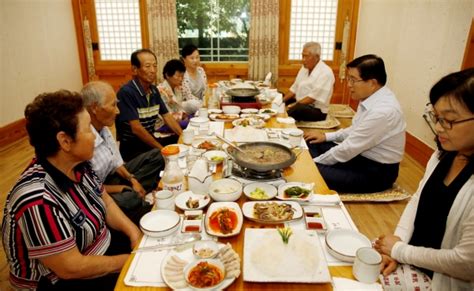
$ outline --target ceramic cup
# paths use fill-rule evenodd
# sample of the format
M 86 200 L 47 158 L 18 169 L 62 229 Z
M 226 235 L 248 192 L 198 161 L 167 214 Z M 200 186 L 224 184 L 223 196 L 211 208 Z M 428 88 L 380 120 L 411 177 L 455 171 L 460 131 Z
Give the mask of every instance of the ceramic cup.
M 194 130 L 192 129 L 184 129 L 182 135 L 182 140 L 184 144 L 188 144 L 188 145 L 192 143 L 194 136 Z
M 295 129 L 295 130 L 289 133 L 288 141 L 292 147 L 296 147 L 301 145 L 301 141 L 303 137 L 303 131 L 298 129 Z
M 379 276 L 380 272 L 380 265 L 382 261 L 381 255 L 374 249 L 370 247 L 362 247 L 357 250 L 352 272 L 355 278 L 359 281 L 365 283 L 372 283 L 376 282 Z
M 175 198 L 172 192 L 168 190 L 162 190 L 160 191 L 156 191 L 154 197 L 155 195 L 156 208 L 158 209 L 162 209 L 175 210 Z
M 207 108 L 200 108 L 199 111 L 199 117 L 202 117 L 207 118 L 208 116 L 208 112 Z

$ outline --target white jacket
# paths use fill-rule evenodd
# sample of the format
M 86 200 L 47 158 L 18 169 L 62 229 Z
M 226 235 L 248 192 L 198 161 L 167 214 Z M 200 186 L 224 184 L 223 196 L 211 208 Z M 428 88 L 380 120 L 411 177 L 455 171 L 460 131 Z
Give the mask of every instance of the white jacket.
M 413 265 L 434 271 L 432 282 L 432 290 L 474 290 L 474 175 L 471 176 L 458 193 L 449 212 L 446 224 L 446 230 L 442 240 L 441 249 L 436 249 L 412 246 L 407 244 L 410 240 L 413 233 L 416 214 L 421 192 L 426 182 L 439 162 L 438 155 L 439 151 L 436 151 L 429 160 L 425 174 L 419 185 L 418 189 L 411 199 L 404 211 L 401 217 L 395 233 L 401 238 L 403 242 L 397 242 L 394 246 L 391 253 L 392 258 L 399 262 Z

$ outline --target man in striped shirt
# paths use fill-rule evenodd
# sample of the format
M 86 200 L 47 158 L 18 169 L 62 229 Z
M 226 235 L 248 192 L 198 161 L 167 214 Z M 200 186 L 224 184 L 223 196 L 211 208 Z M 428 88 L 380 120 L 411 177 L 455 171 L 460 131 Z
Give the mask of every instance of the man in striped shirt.
M 120 141 L 120 151 L 124 160 L 128 161 L 140 154 L 155 148 L 161 149 L 166 144 L 177 142 L 177 137 L 175 136 L 167 140 L 163 139 L 159 142 L 154 136 L 155 130 L 161 126 L 164 121 L 177 136 L 181 135 L 182 130 L 179 124 L 168 111 L 160 96 L 159 92 L 154 83 L 156 79 L 157 67 L 157 62 L 155 54 L 151 50 L 145 49 L 134 51 L 131 56 L 132 74 L 134 78 L 126 84 L 120 88 L 117 94 L 119 101 L 118 105 L 120 112 L 116 121 L 118 138 Z

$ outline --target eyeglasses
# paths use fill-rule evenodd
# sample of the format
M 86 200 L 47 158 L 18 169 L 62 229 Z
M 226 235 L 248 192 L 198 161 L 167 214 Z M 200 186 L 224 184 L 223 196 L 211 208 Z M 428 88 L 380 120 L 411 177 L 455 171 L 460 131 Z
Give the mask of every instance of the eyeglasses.
M 439 123 L 444 129 L 448 129 L 448 130 L 452 129 L 454 124 L 464 123 L 465 122 L 474 120 L 474 117 L 469 118 L 460 120 L 456 120 L 452 121 L 444 119 L 445 118 L 440 118 L 432 111 L 426 113 L 432 123 L 434 125 L 439 122 Z
M 349 82 L 352 86 L 354 83 L 365 81 L 366 80 L 360 79 L 356 79 L 352 77 L 349 77 L 347 78 L 348 84 Z

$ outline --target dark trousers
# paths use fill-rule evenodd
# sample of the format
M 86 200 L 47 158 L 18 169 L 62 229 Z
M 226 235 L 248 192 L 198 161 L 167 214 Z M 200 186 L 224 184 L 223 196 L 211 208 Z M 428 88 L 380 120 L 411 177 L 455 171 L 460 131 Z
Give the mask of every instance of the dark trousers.
M 297 104 L 296 104 L 290 108 L 287 112 L 289 116 L 294 118 L 295 120 L 302 121 L 321 121 L 326 119 L 327 114 L 322 112 L 319 108 L 316 108 L 311 105 Z
M 117 281 L 120 273 L 114 273 L 91 279 L 82 279 L 60 280 L 53 285 L 45 276 L 40 281 L 37 290 L 40 291 L 55 291 L 64 290 L 68 291 L 83 290 L 114 290 Z M 131 252 L 130 241 L 128 237 L 122 233 L 111 229 L 111 243 L 105 254 L 109 256 L 121 254 L 128 254 Z
M 398 176 L 399 167 L 399 163 L 391 164 L 385 164 L 374 161 L 359 155 L 349 161 L 344 163 L 337 163 L 333 165 L 327 165 L 316 163 L 317 167 L 329 188 L 342 193 L 370 193 L 383 191 L 392 187 Z M 308 144 L 311 155 L 314 158 L 324 153 L 337 144 L 330 142 L 326 142 L 319 144 Z
M 141 141 L 137 139 L 136 141 L 130 142 L 125 142 L 121 141 L 119 148 L 123 160 L 127 162 L 130 161 L 141 154 L 150 151 L 154 148 Z M 156 139 L 160 144 L 164 146 L 177 143 L 179 136 L 175 134 L 167 137 L 161 138 Z
M 159 173 L 164 169 L 165 163 L 163 158 L 159 149 L 154 149 L 139 155 L 125 164 L 125 166 L 130 173 L 132 173 L 141 184 L 147 193 L 157 188 L 158 182 L 160 178 Z M 140 218 L 152 208 L 130 187 L 126 187 L 119 193 L 110 193 L 111 196 L 117 204 L 131 220 L 137 224 Z M 105 185 L 128 185 L 131 183 L 115 173 L 106 178 Z

